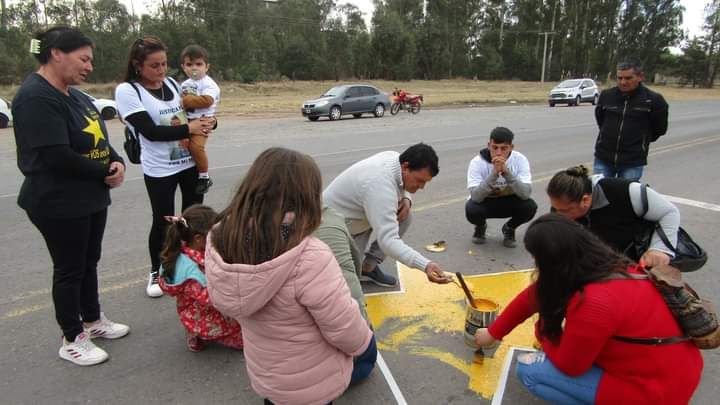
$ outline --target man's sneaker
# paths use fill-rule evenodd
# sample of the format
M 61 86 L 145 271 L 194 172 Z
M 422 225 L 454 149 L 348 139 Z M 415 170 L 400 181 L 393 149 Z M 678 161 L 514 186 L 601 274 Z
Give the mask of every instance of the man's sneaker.
M 515 229 L 511 228 L 507 223 L 505 224 L 504 224 L 502 228 L 502 232 L 504 237 L 503 242 L 504 247 L 512 248 L 516 247 L 515 233 Z
M 195 193 L 198 194 L 203 194 L 207 193 L 209 189 L 213 184 L 212 180 L 209 178 L 198 178 L 196 185 Z
M 123 337 L 128 334 L 130 330 L 129 326 L 111 321 L 105 317 L 104 313 L 101 312 L 99 320 L 91 324 L 85 324 L 84 328 L 85 332 L 89 334 L 91 338 L 96 338 L 117 339 Z
M 486 241 L 485 235 L 486 233 L 487 225 L 485 222 L 484 224 L 475 226 L 475 230 L 472 238 L 472 242 L 476 244 L 484 244 Z
M 388 287 L 393 287 L 397 285 L 397 279 L 390 275 L 383 273 L 379 267 L 380 266 L 375 266 L 373 270 L 367 273 L 363 273 L 360 278 L 360 281 L 369 281 L 381 286 Z
M 92 341 L 89 334 L 84 332 L 77 336 L 73 342 L 68 342 L 63 336 L 62 341 L 62 345 L 59 351 L 59 356 L 63 359 L 67 360 L 81 366 L 89 366 L 101 363 L 107 360 L 109 356 L 105 351 L 97 347 Z
M 146 289 L 147 296 L 154 298 L 161 297 L 163 293 L 158 283 L 159 271 L 151 271 L 149 275 L 148 282 Z

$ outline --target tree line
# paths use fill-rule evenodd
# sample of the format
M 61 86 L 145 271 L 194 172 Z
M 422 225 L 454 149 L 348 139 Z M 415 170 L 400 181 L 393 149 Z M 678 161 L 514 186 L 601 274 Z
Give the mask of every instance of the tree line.
M 130 43 L 144 34 L 158 35 L 169 47 L 169 61 L 174 70 L 178 70 L 178 55 L 185 45 L 197 42 L 210 51 L 212 72 L 217 79 L 249 82 L 286 78 L 294 80 L 386 79 L 391 80 L 468 78 L 539 80 L 545 58 L 545 80 L 582 76 L 605 80 L 613 73 L 618 60 L 632 58 L 645 65 L 648 75 L 658 72 L 683 76 L 694 84 L 709 86 L 714 79 L 720 44 L 718 0 L 707 0 L 705 35 L 690 42 L 681 56 L 672 55 L 667 48 L 681 42 L 682 5 L 676 0 L 376 0 L 369 28 L 357 6 L 333 0 L 160 0 L 150 15 L 137 16 L 116 0 L 22 0 L 8 4 L 1 0 L 0 52 L 8 62 L 0 73 L 0 83 L 18 83 L 36 64 L 27 50 L 32 33 L 49 25 L 64 24 L 79 27 L 95 41 L 95 71 L 91 79 L 98 82 L 118 80 L 122 73 Z

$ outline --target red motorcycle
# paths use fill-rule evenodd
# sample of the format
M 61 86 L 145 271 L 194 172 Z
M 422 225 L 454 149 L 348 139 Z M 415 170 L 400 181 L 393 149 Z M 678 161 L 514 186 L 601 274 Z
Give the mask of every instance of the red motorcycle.
M 411 113 L 416 114 L 420 111 L 423 100 L 423 95 L 411 95 L 407 94 L 404 90 L 400 90 L 396 89 L 393 93 L 393 102 L 390 109 L 390 113 L 395 116 L 399 111 L 404 110 Z

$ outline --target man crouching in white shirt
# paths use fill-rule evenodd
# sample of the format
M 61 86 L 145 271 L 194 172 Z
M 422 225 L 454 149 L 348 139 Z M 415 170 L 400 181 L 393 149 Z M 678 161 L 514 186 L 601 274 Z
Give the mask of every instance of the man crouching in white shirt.
M 537 211 L 537 204 L 530 198 L 531 190 L 531 175 L 528 159 L 522 154 L 514 150 L 512 131 L 504 127 L 497 127 L 492 130 L 487 148 L 483 149 L 470 162 L 467 175 L 467 187 L 470 193 L 470 197 L 466 204 L 466 219 L 476 227 L 472 239 L 475 244 L 482 244 L 486 242 L 487 218 L 511 218 L 502 226 L 503 246 L 516 247 L 515 232 L 517 227 L 531 220 Z
M 332 208 L 344 216 L 349 230 L 358 248 L 365 253 L 362 268 L 362 280 L 371 281 L 378 285 L 391 287 L 397 284 L 397 279 L 382 272 L 379 266 L 387 255 L 410 267 L 423 270 L 430 281 L 441 284 L 450 282 L 452 278 L 445 275 L 439 265 L 431 261 L 409 246 L 401 238 L 411 223 L 411 200 L 410 195 L 423 188 L 439 172 L 437 155 L 430 145 L 420 143 L 410 147 L 401 154 L 394 151 L 381 152 L 356 163 L 341 173 L 328 185 L 323 194 L 324 204 Z M 374 230 L 377 239 L 370 244 L 369 237 Z

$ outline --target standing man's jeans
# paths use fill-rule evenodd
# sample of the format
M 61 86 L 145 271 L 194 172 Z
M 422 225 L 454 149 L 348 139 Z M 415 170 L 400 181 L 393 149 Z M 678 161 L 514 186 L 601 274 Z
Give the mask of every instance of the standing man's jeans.
M 617 168 L 611 165 L 606 164 L 605 162 L 595 158 L 593 168 L 594 174 L 603 174 L 604 177 L 608 178 L 612 178 L 616 177 L 621 178 L 638 181 L 642 177 L 644 166 L 626 167 L 621 167 Z
M 353 234 L 352 236 L 357 247 L 360 251 L 365 253 L 363 261 L 369 264 L 380 265 L 385 260 L 386 256 L 385 252 L 382 251 L 376 239 L 370 245 L 369 242 L 373 229 L 371 228 L 357 234 Z M 401 239 L 408 229 L 412 221 L 412 211 L 408 216 L 405 221 L 399 222 L 399 235 Z M 352 226 L 349 223 L 348 228 L 352 230 Z
M 517 366 L 517 374 L 522 383 L 535 395 L 554 404 L 591 404 L 595 403 L 596 394 L 603 371 L 595 365 L 583 375 L 575 377 L 568 376 L 556 368 L 543 352 L 532 353 L 535 362 L 528 364 L 518 361 Z
M 513 229 L 529 221 L 534 217 L 537 210 L 537 204 L 530 198 L 524 200 L 514 195 L 495 198 L 487 198 L 479 204 L 471 199 L 467 201 L 465 209 L 467 221 L 477 226 L 481 226 L 485 224 L 487 218 L 511 218 L 508 222 L 508 226 Z

